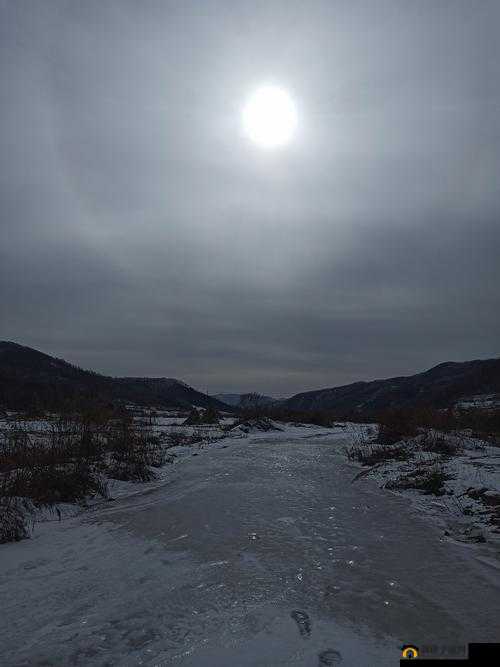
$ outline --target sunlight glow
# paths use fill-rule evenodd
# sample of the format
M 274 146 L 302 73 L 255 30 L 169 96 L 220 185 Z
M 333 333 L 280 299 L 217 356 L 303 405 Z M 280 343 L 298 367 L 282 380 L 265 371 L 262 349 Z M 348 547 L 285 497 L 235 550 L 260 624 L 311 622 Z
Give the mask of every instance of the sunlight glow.
M 247 101 L 242 114 L 243 127 L 246 135 L 255 143 L 264 148 L 273 148 L 288 144 L 294 134 L 297 124 L 297 113 L 292 100 L 285 90 L 275 86 L 264 86 L 255 91 Z

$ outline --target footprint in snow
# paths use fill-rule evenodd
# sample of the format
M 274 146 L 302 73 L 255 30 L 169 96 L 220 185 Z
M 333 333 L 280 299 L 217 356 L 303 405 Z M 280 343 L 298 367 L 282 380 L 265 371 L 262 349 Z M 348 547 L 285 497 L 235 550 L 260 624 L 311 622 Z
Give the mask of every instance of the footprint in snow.
M 329 667 L 334 666 L 338 664 L 342 661 L 342 657 L 340 652 L 332 649 L 328 649 L 319 654 L 319 667 Z
M 298 627 L 300 634 L 304 637 L 308 637 L 311 633 L 311 622 L 309 617 L 306 613 L 299 610 L 295 610 L 291 612 L 291 617 L 296 623 Z

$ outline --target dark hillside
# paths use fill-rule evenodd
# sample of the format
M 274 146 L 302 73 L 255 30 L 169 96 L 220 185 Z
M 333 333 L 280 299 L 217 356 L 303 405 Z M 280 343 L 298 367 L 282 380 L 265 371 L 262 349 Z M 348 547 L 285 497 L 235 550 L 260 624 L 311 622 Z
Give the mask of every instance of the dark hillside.
M 398 377 L 368 382 L 359 382 L 347 385 L 297 394 L 284 402 L 284 406 L 293 410 L 331 410 L 339 413 L 362 412 L 375 412 L 391 408 L 400 409 L 404 408 L 425 407 L 442 408 L 449 407 L 461 399 L 475 395 L 500 393 L 500 359 L 490 359 L 465 362 L 448 362 L 440 364 L 422 373 L 406 377 Z
M 205 408 L 212 407 L 218 410 L 229 409 L 224 404 L 190 387 L 181 381 L 171 378 L 113 378 L 80 368 L 60 359 L 12 342 L 0 342 L 0 406 L 11 409 L 58 409 L 78 403 L 87 402 L 96 403 L 136 403 L 140 405 L 180 408 L 201 407 Z

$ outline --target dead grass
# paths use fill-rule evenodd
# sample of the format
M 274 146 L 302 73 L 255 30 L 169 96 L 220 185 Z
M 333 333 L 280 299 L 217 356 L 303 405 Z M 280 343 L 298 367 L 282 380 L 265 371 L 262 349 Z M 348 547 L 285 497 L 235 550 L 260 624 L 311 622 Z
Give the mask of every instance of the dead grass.
M 184 423 L 184 425 L 208 425 L 212 424 L 214 425 L 219 424 L 220 416 L 216 410 L 212 408 L 200 411 L 195 408 L 193 408 Z
M 382 462 L 395 460 L 400 461 L 407 460 L 411 454 L 408 449 L 404 444 L 398 444 L 391 446 L 368 445 L 354 445 L 346 450 L 347 458 L 350 460 L 359 462 L 365 465 L 372 466 Z
M 50 422 L 45 430 L 38 433 L 27 432 L 22 423 L 14 423 L 4 435 L 0 447 L 0 541 L 10 541 L 29 536 L 33 513 L 43 507 L 52 507 L 62 502 L 75 503 L 86 503 L 87 499 L 98 496 L 108 498 L 108 478 L 135 481 L 150 481 L 156 477 L 153 468 L 159 467 L 170 461 L 166 446 L 147 429 L 138 429 L 131 418 L 126 415 L 108 420 L 91 418 L 87 414 L 58 419 Z
M 418 490 L 427 495 L 432 495 L 441 496 L 446 494 L 444 483 L 453 477 L 448 474 L 443 466 L 438 464 L 430 466 L 422 466 L 414 472 L 401 476 L 396 479 L 388 481 L 385 485 L 386 489 L 399 490 L 413 489 Z
M 427 431 L 420 442 L 420 448 L 425 451 L 435 453 L 443 457 L 449 457 L 457 455 L 461 451 L 462 447 L 461 443 L 457 438 L 453 438 L 449 435 L 447 435 L 433 431 Z
M 418 430 L 416 414 L 407 410 L 390 410 L 383 413 L 379 416 L 379 429 L 377 439 L 378 444 L 385 446 L 391 446 L 405 439 L 411 438 L 417 435 Z
M 202 441 L 203 439 L 199 433 L 189 434 L 182 431 L 171 431 L 168 435 L 168 446 L 172 447 L 179 446 L 188 446 Z
M 0 495 L 0 544 L 8 542 L 17 541 L 27 538 L 31 533 L 33 521 L 32 522 L 33 508 L 30 502 L 25 499 L 16 498 Z

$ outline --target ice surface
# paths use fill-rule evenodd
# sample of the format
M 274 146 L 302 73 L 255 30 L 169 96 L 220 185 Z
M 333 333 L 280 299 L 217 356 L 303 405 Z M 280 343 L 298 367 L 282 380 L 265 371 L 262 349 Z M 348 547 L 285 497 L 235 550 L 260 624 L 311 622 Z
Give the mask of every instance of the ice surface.
M 351 483 L 359 468 L 347 463 L 341 451 L 349 436 L 345 430 L 289 428 L 284 431 L 228 440 L 200 450 L 197 457 L 186 456 L 154 484 L 139 486 L 133 495 L 117 494 L 114 502 L 100 504 L 85 514 L 39 525 L 30 540 L 0 546 L 0 593 L 3 621 L 0 627 L 0 664 L 11 667 L 51 665 L 130 666 L 134 665 L 245 666 L 279 666 L 322 667 L 335 664 L 374 667 L 396 664 L 402 643 L 460 643 L 498 640 L 500 585 L 498 554 L 487 545 L 461 545 L 442 540 L 442 532 L 403 497 L 381 490 L 371 478 Z

